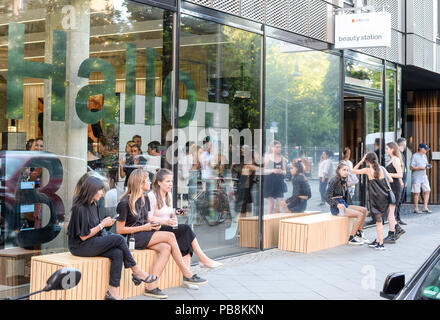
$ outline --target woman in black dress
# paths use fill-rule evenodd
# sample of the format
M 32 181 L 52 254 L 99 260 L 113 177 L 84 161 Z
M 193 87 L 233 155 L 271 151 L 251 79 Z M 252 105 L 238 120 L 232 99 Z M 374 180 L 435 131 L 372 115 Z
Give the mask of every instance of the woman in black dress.
M 267 213 L 271 214 L 275 206 L 283 200 L 284 193 L 286 192 L 286 186 L 284 180 L 286 173 L 286 165 L 284 157 L 281 154 L 281 143 L 277 141 L 273 141 L 272 146 L 272 152 L 266 155 L 264 163 L 264 174 L 266 175 L 264 179 L 264 198 L 267 198 L 268 202 L 268 208 Z
M 151 209 L 149 199 L 145 194 L 150 188 L 150 182 L 148 173 L 142 169 L 137 169 L 132 172 L 128 181 L 128 188 L 126 192 L 122 197 L 117 207 L 117 211 L 119 214 L 118 221 L 116 226 L 118 234 L 127 235 L 133 234 L 135 238 L 135 249 L 151 249 L 158 252 L 158 257 L 155 261 L 152 271 L 151 283 L 146 285 L 145 295 L 160 298 L 168 297 L 154 284 L 164 269 L 171 254 L 183 274 L 185 283 L 194 284 L 203 284 L 207 281 L 191 273 L 190 268 L 185 264 L 175 236 L 168 228 L 157 223 L 147 223 L 152 220 L 149 214 Z
M 237 190 L 236 210 L 240 218 L 245 216 L 253 211 L 251 206 L 253 202 L 252 195 L 252 190 L 254 186 L 256 178 L 256 171 L 258 170 L 258 166 L 256 162 L 254 150 L 253 152 L 248 145 L 243 145 L 241 151 L 240 163 L 238 166 L 237 178 L 239 179 Z M 231 171 L 233 170 L 231 167 Z
M 142 281 L 147 282 L 148 275 L 137 265 L 130 252 L 126 243 L 125 238 L 119 235 L 108 233 L 103 228 L 113 226 L 115 220 L 109 217 L 100 221 L 97 203 L 103 194 L 104 186 L 102 180 L 92 176 L 87 178 L 79 189 L 77 194 L 73 201 L 72 212 L 68 228 L 68 243 L 70 252 L 75 256 L 90 257 L 101 256 L 110 258 L 111 262 L 110 269 L 110 276 L 109 289 L 105 297 L 106 300 L 119 300 L 121 299 L 118 293 L 118 288 L 120 284 L 122 265 L 124 263 L 125 268 L 131 268 L 133 272 L 132 277 L 133 282 L 138 286 Z
M 310 186 L 304 174 L 304 167 L 301 161 L 297 161 L 292 164 L 290 170 L 292 177 L 292 196 L 286 200 L 287 206 L 290 211 L 296 213 L 305 212 L 307 205 L 307 200 L 311 197 L 311 193 Z
M 364 174 L 368 176 L 368 185 L 370 208 L 370 212 L 376 223 L 377 239 L 370 243 L 369 246 L 378 250 L 385 250 L 383 243 L 383 219 L 389 212 L 389 206 L 388 189 L 386 179 L 388 179 L 392 184 L 393 180 L 389 173 L 384 168 L 379 165 L 377 156 L 373 151 L 364 156 L 360 162 L 353 168 L 352 173 L 357 174 Z M 366 167 L 362 169 L 358 169 L 365 161 Z
M 391 183 L 391 188 L 394 194 L 396 199 L 400 199 L 403 186 L 403 170 L 404 166 L 400 151 L 397 144 L 395 142 L 391 142 L 386 144 L 385 151 L 390 158 L 388 166 L 386 166 L 387 171 L 388 171 L 393 179 L 393 183 Z M 396 236 L 396 232 L 399 228 L 401 233 L 405 232 L 401 227 L 397 225 L 397 222 L 394 215 L 396 206 L 395 204 L 390 204 L 390 212 L 388 217 L 389 225 L 389 231 L 388 236 L 384 239 L 384 243 L 393 243 L 397 240 Z

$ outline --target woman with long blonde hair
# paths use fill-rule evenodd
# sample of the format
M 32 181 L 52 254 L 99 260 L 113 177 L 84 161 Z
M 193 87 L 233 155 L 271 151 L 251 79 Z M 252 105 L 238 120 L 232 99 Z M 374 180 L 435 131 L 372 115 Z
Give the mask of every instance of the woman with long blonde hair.
M 173 232 L 175 235 L 182 255 L 187 266 L 190 267 L 191 257 L 195 252 L 199 259 L 201 267 L 214 268 L 222 266 L 222 264 L 207 257 L 200 247 L 195 234 L 189 225 L 185 224 L 179 224 L 175 215 L 177 214 L 181 215 L 186 213 L 185 212 L 176 210 L 172 206 L 171 192 L 173 185 L 173 175 L 171 171 L 167 169 L 160 169 L 155 175 L 153 185 L 153 191 L 147 194 L 151 205 L 151 221 L 159 223 L 162 225 L 162 230 Z M 189 286 L 190 288 L 195 289 L 195 287 Z
M 151 249 L 158 252 L 158 256 L 153 266 L 152 273 L 146 280 L 147 283 L 145 291 L 145 295 L 162 299 L 168 297 L 157 286 L 156 281 L 161 274 L 165 267 L 171 254 L 184 276 L 184 283 L 190 284 L 204 284 L 208 282 L 191 272 L 189 267 L 184 261 L 174 234 L 172 232 L 160 231 L 162 227 L 161 225 L 152 221 L 149 198 L 145 196 L 145 192 L 150 191 L 150 182 L 148 173 L 142 169 L 137 169 L 132 172 L 128 181 L 127 190 L 121 199 L 117 207 L 117 211 L 119 215 L 116 226 L 117 233 L 123 235 L 128 235 L 132 234 L 135 238 L 135 249 Z

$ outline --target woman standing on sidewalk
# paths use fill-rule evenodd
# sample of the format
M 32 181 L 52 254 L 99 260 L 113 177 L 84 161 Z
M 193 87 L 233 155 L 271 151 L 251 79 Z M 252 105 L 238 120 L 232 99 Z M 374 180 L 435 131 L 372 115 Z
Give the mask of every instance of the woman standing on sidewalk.
M 275 207 L 279 205 L 283 200 L 284 193 L 287 191 L 286 186 L 284 180 L 286 173 L 286 163 L 284 158 L 281 154 L 281 143 L 275 140 L 271 143 L 271 153 L 267 154 L 264 160 L 264 172 L 265 176 L 264 185 L 264 198 L 267 198 L 268 204 L 267 214 L 271 214 Z
M 403 179 L 403 169 L 404 165 L 399 151 L 398 146 L 395 142 L 391 142 L 386 144 L 385 151 L 390 158 L 388 166 L 386 168 L 393 180 L 391 184 L 391 188 L 395 196 L 396 201 L 400 199 L 403 186 L 402 177 Z M 405 232 L 397 223 L 395 218 L 395 214 L 396 204 L 390 204 L 390 212 L 388 217 L 389 225 L 389 231 L 388 236 L 384 239 L 384 243 L 395 243 L 398 237 Z
M 351 196 L 348 189 L 347 180 L 349 173 L 349 167 L 344 160 L 339 162 L 335 175 L 329 182 L 325 195 L 325 200 L 330 206 L 332 215 L 338 215 L 356 218 L 348 240 L 348 243 L 352 245 L 361 245 L 369 241 L 363 236 L 363 228 L 366 217 L 367 209 L 363 207 L 351 205 Z
M 370 152 L 364 156 L 360 162 L 353 168 L 352 173 L 357 174 L 364 174 L 368 176 L 368 186 L 370 206 L 370 211 L 376 223 L 377 239 L 370 243 L 369 246 L 378 250 L 385 250 L 383 243 L 383 220 L 386 215 L 389 214 L 389 206 L 388 187 L 385 179 L 389 179 L 390 183 L 394 180 L 385 169 L 380 167 L 376 153 Z M 360 169 L 358 168 L 366 161 L 366 168 Z

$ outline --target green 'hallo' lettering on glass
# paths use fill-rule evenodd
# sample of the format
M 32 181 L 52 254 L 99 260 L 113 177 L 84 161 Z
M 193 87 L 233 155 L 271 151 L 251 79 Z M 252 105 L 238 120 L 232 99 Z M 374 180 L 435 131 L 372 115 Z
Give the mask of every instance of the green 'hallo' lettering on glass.
M 178 118 L 178 128 L 184 128 L 189 126 L 189 122 L 193 120 L 196 111 L 197 95 L 194 82 L 189 74 L 183 71 L 179 71 L 179 81 L 185 85 L 187 94 L 187 99 L 188 103 L 186 112 L 183 116 Z M 171 73 L 169 73 L 165 81 L 163 89 L 163 95 L 162 100 L 168 102 L 166 105 L 171 105 L 169 102 L 170 98 L 169 95 L 171 83 Z M 171 122 L 170 109 L 165 107 L 163 111 L 167 121 Z
M 156 65 L 156 50 L 152 48 L 146 47 L 146 81 L 145 104 L 145 125 L 154 125 L 155 115 L 155 87 Z
M 135 124 L 135 117 L 136 95 L 136 45 L 127 43 L 126 46 L 126 71 L 125 94 L 125 124 Z
M 92 72 L 101 72 L 104 76 L 104 84 L 87 85 L 81 88 L 77 94 L 76 103 L 76 111 L 80 119 L 84 122 L 90 124 L 98 123 L 103 117 L 106 124 L 116 124 L 119 111 L 119 101 L 116 96 L 115 91 L 116 80 L 115 77 L 115 70 L 112 64 L 100 58 L 89 58 L 82 62 L 78 72 L 78 77 L 88 78 Z M 103 108 L 97 112 L 91 112 L 88 107 L 88 101 L 91 96 L 101 95 L 102 93 L 104 96 Z
M 24 61 L 24 43 L 25 25 L 11 22 L 9 25 L 8 39 L 9 43 L 8 50 L 8 71 L 6 119 L 23 119 L 23 90 L 25 77 L 48 79 L 52 80 L 52 87 L 51 120 L 56 121 L 65 121 L 65 99 L 66 77 L 66 32 L 55 30 L 53 32 L 52 64 L 29 61 Z

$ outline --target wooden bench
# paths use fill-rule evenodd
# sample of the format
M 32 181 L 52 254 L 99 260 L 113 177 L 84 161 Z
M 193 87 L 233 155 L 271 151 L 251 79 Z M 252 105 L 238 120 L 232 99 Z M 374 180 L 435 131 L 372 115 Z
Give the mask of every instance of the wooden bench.
M 320 211 L 307 211 L 302 213 L 278 213 L 266 215 L 263 216 L 263 249 L 274 247 L 278 245 L 279 225 L 280 221 L 284 219 L 311 215 L 320 213 Z M 240 247 L 258 248 L 259 246 L 258 240 L 259 230 L 259 216 L 253 216 L 251 217 L 247 217 L 239 218 L 240 243 Z
M 31 262 L 31 257 L 40 254 L 42 250 L 27 250 L 22 248 L 16 247 L 18 248 L 12 248 L 0 250 L 0 285 L 10 286 L 13 287 L 29 283 Z
M 32 296 L 30 300 L 103 300 L 108 289 L 109 281 L 110 259 L 102 257 L 80 257 L 74 256 L 69 252 L 55 254 L 33 257 L 31 263 L 31 270 L 30 291 L 33 292 L 44 288 L 47 280 L 55 271 L 64 267 L 71 267 L 79 269 L 82 274 L 80 283 L 74 288 L 69 290 L 53 291 Z M 182 274 L 171 255 L 169 260 L 159 279 L 158 284 L 160 289 L 164 289 L 181 285 L 183 279 Z M 142 295 L 145 287 L 145 282 L 136 287 L 132 281 L 132 271 L 123 267 L 122 270 L 119 294 L 123 299 L 135 296 Z M 150 273 L 156 254 L 154 250 L 134 250 L 133 256 L 137 263 L 145 272 Z
M 278 248 L 281 250 L 305 253 L 310 253 L 337 246 L 346 244 L 350 234 L 353 218 L 334 216 L 329 213 L 324 213 L 315 215 L 281 220 L 279 230 L 279 241 Z

